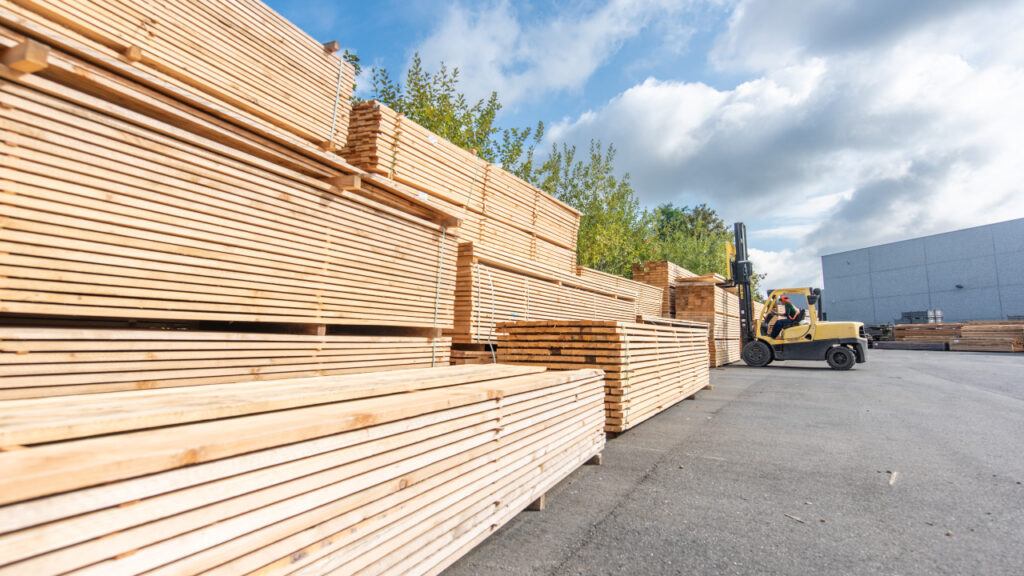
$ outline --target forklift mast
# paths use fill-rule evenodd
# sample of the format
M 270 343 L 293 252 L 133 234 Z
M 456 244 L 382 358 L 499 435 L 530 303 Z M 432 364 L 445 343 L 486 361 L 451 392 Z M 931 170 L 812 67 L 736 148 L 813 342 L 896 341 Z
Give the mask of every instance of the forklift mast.
M 743 344 L 755 339 L 754 330 L 752 293 L 751 288 L 752 264 L 749 259 L 747 244 L 747 235 L 744 223 L 737 221 L 734 225 L 735 258 L 731 263 L 731 274 L 733 283 L 738 289 L 738 294 L 740 301 L 740 313 L 741 340 Z

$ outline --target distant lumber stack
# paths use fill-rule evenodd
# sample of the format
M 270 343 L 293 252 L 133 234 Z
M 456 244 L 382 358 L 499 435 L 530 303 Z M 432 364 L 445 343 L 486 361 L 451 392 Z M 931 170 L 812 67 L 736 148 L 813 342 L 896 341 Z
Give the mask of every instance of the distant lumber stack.
M 437 574 L 582 464 L 602 451 L 604 444 L 604 389 L 600 370 L 545 372 L 538 367 L 462 366 L 363 376 L 344 376 L 0 402 L 0 445 L 19 447 L 0 453 L 0 550 L 0 572 L 15 574 L 247 574 Z
M 961 325 L 959 338 L 955 338 L 950 341 L 950 350 L 959 351 L 1000 352 L 1024 352 L 1024 322 L 1018 321 L 1007 321 L 1003 322 L 994 321 L 990 322 L 968 322 Z
M 961 339 L 961 323 L 936 323 L 934 324 L 899 324 L 894 327 L 894 340 L 898 342 L 917 342 L 950 344 L 953 340 Z
M 638 312 L 634 294 L 624 295 L 601 291 L 574 275 L 540 274 L 525 267 L 510 265 L 509 259 L 494 256 L 482 251 L 471 243 L 465 243 L 459 247 L 458 272 L 456 294 L 455 327 L 451 334 L 454 343 L 498 345 L 501 323 L 507 322 L 537 320 L 633 320 Z
M 738 296 L 718 286 L 724 279 L 716 274 L 680 280 L 674 287 L 676 311 L 675 315 L 676 319 L 708 323 L 709 329 L 708 336 L 711 366 L 715 367 L 739 361 L 741 348 L 740 308 Z
M 709 386 L 707 325 L 701 323 L 675 322 L 670 326 L 624 322 L 566 321 L 544 322 L 517 322 L 500 324 L 498 359 L 501 363 L 539 365 L 555 369 L 576 369 L 586 366 L 604 369 L 606 381 L 606 432 L 623 432 Z
M 681 279 L 696 277 L 697 275 L 669 261 L 651 261 L 653 262 L 634 263 L 632 267 L 632 276 L 634 280 L 655 286 L 662 290 L 662 303 L 660 316 L 667 318 L 673 318 L 676 312 L 674 286 Z

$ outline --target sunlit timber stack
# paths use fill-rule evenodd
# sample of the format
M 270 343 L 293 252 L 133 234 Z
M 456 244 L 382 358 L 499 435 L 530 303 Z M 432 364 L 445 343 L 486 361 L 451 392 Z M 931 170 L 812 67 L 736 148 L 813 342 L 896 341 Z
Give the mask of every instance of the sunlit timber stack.
M 604 444 L 603 374 L 598 370 L 546 372 L 540 367 L 444 367 L 455 330 L 459 243 L 476 242 L 530 261 L 524 271 L 586 286 L 585 293 L 636 314 L 638 290 L 610 293 L 575 272 L 576 212 L 491 168 L 478 205 L 441 202 L 416 182 L 355 166 L 338 153 L 348 145 L 353 70 L 336 55 L 337 43 L 319 44 L 257 0 L 141 2 L 1 0 L 0 10 L 0 120 L 3 130 L 0 326 L 0 462 L 4 473 L 0 517 L 0 571 L 15 573 L 317 573 L 365 570 L 386 574 L 436 574 L 586 461 L 599 454 Z
M 740 304 L 738 296 L 720 285 L 726 282 L 724 278 L 715 274 L 680 279 L 674 284 L 675 319 L 705 322 L 708 326 L 709 359 L 712 367 L 717 367 L 739 361 L 741 349 L 740 318 Z
M 354 105 L 350 136 L 343 155 L 359 168 L 415 189 L 424 199 L 459 217 L 463 223 L 461 228 L 454 328 L 446 332 L 459 350 L 457 362 L 494 360 L 493 348 L 498 342 L 498 322 L 573 319 L 632 321 L 637 315 L 654 313 L 654 293 L 650 286 L 576 265 L 576 244 L 579 222 L 579 212 L 519 178 L 440 137 L 379 102 L 364 102 Z

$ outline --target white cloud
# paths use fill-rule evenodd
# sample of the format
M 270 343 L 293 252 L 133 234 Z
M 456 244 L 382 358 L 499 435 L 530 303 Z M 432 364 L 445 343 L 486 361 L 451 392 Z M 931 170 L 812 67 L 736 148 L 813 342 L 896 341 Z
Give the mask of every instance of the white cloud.
M 461 88 L 473 99 L 483 98 L 496 90 L 505 103 L 515 103 L 528 98 L 539 98 L 550 92 L 580 89 L 599 67 L 621 47 L 622 43 L 642 32 L 656 15 L 673 13 L 683 8 L 686 3 L 672 0 L 611 0 L 595 9 L 565 9 L 527 23 L 530 7 L 503 0 L 495 3 L 449 6 L 441 23 L 416 49 L 426 64 L 431 66 L 441 61 L 462 71 Z M 671 42 L 673 50 L 682 50 L 689 38 L 686 28 L 658 26 L 658 30 Z
M 777 251 L 768 251 L 750 248 L 749 255 L 756 271 L 767 275 L 761 284 L 763 291 L 782 288 L 813 287 L 821 288 L 823 283 L 820 265 L 815 260 L 812 255 L 800 250 L 796 251 L 786 249 Z
M 1024 53 L 1017 32 L 1024 27 L 1024 2 L 809 2 L 793 0 L 787 4 L 757 1 L 741 2 L 710 56 L 714 64 L 752 76 L 732 89 L 717 89 L 701 83 L 650 78 L 618 95 L 600 109 L 552 127 L 550 137 L 581 144 L 595 137 L 617 145 L 617 165 L 631 172 L 634 184 L 644 202 L 710 203 L 727 221 L 746 220 L 753 240 L 770 238 L 772 250 L 761 248 L 755 261 L 777 279 L 769 284 L 806 284 L 820 275 L 820 254 L 1024 216 L 1024 165 L 1017 140 L 1024 131 Z M 789 248 L 781 248 L 779 240 L 787 238 Z

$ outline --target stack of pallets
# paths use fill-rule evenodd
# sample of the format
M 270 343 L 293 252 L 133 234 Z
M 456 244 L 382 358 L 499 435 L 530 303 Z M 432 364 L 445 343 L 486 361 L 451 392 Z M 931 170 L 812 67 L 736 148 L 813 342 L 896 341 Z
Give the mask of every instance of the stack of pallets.
M 1024 352 L 1024 321 L 993 321 L 991 322 L 968 322 L 961 325 L 959 338 L 955 338 L 950 341 L 950 350 L 959 351 L 1002 352 Z
M 502 333 L 498 350 L 499 363 L 539 365 L 555 369 L 578 369 L 582 367 L 599 367 L 606 374 L 606 432 L 622 432 L 691 396 L 709 384 L 707 324 L 676 321 L 670 326 L 624 322 L 551 321 L 506 323 L 499 326 Z
M 651 261 L 653 262 L 634 263 L 632 267 L 632 276 L 634 280 L 655 286 L 662 290 L 662 302 L 660 316 L 668 318 L 673 318 L 676 310 L 675 301 L 675 294 L 673 290 L 674 285 L 681 279 L 697 277 L 697 275 L 669 261 Z
M 600 371 L 545 372 L 537 367 L 466 366 L 393 372 L 381 375 L 333 377 L 0 402 L 0 442 L 8 451 L 0 453 L 0 549 L 0 572 L 15 574 L 245 574 L 437 574 L 604 447 L 604 390 Z
M 708 335 L 711 365 L 715 367 L 739 361 L 741 349 L 740 306 L 739 297 L 716 285 L 717 279 L 692 278 L 678 282 L 674 289 L 676 310 L 675 319 L 708 323 L 709 327 Z

